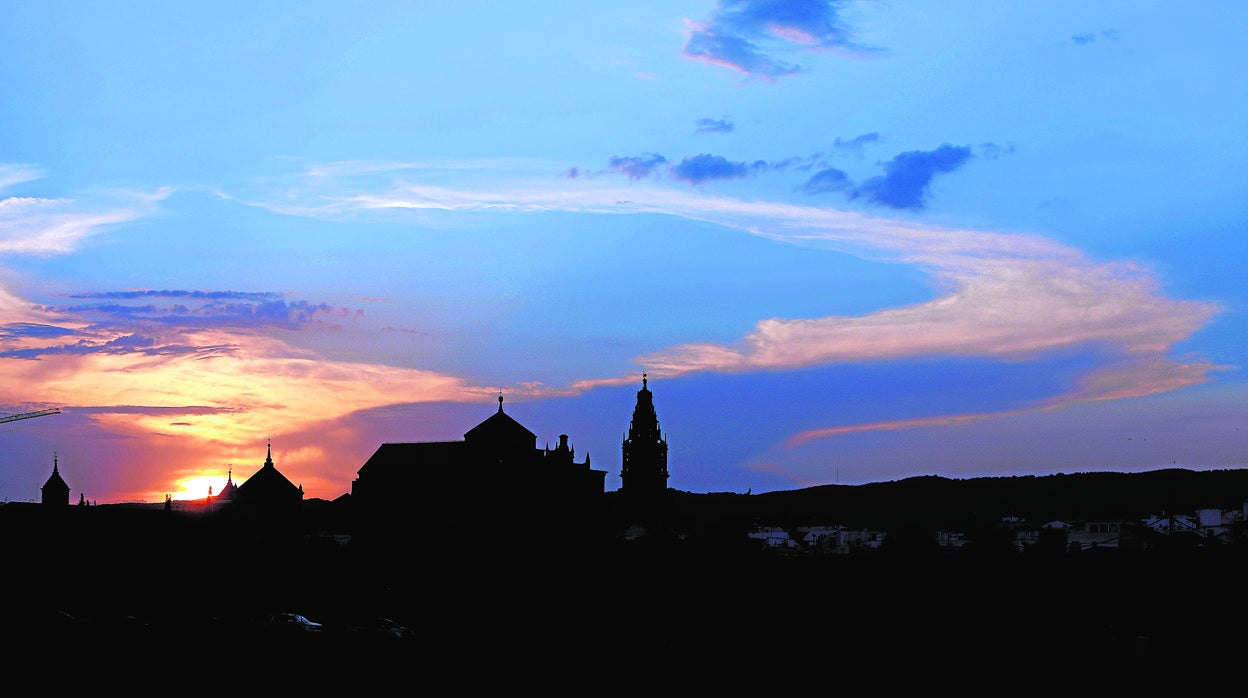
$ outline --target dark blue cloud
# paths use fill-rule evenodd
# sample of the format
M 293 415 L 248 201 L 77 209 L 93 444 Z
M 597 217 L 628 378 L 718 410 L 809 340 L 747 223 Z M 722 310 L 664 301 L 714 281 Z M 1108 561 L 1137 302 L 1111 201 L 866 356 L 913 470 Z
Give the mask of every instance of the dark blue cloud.
M 721 35 L 702 29 L 691 34 L 683 50 L 684 55 L 727 66 L 748 74 L 762 76 L 769 79 L 799 72 L 800 68 L 793 64 L 771 58 L 762 53 L 755 44 L 739 36 Z
M 751 164 L 742 162 L 733 162 L 721 156 L 708 154 L 700 154 L 695 156 L 685 158 L 679 163 L 671 168 L 672 174 L 676 177 L 696 184 L 711 180 L 729 179 L 745 177 L 754 170 L 767 168 L 767 163 L 760 161 Z
M 809 178 L 801 188 L 805 193 L 814 194 L 832 192 L 847 191 L 852 189 L 852 184 L 845 172 L 834 168 L 829 168 L 820 171 Z
M 69 295 L 68 297 L 78 299 L 118 299 L 122 300 L 144 298 L 177 298 L 218 300 L 222 299 L 239 300 L 265 300 L 279 296 L 271 292 L 210 291 L 192 290 L 137 290 L 128 291 L 95 292 Z
M 860 54 L 870 53 L 876 50 L 858 44 L 854 39 L 852 30 L 839 16 L 840 10 L 848 3 L 844 0 L 721 0 L 710 20 L 697 26 L 691 31 L 683 51 L 686 56 L 727 66 L 748 74 L 770 79 L 799 72 L 801 67 L 771 55 L 774 49 L 784 50 L 796 47 L 814 49 L 832 49 Z
M 59 345 L 12 349 L 0 353 L 0 357 L 34 359 L 49 355 L 124 354 L 210 356 L 235 351 L 235 346 L 225 344 L 204 346 L 180 343 L 177 339 L 186 329 L 220 328 L 231 330 L 299 330 L 307 326 L 333 327 L 344 319 L 361 315 L 361 311 L 298 300 L 288 302 L 282 294 L 268 292 L 149 290 L 76 294 L 68 297 L 81 302 L 42 309 L 89 323 L 85 329 L 72 331 L 49 326 L 16 324 L 0 327 L 0 338 L 76 336 L 78 341 Z
M 132 333 L 104 342 L 84 339 L 74 343 L 55 346 L 19 349 L 0 352 L 0 358 L 37 359 L 44 356 L 63 355 L 75 355 L 79 356 L 102 354 L 108 355 L 139 354 L 154 356 L 212 354 L 233 351 L 233 347 L 223 346 L 198 346 L 162 343 L 150 336 Z
M 623 173 L 632 180 L 644 179 L 650 176 L 655 169 L 668 162 L 663 156 L 655 154 L 644 154 L 640 156 L 614 156 L 609 159 L 608 164 L 611 169 Z
M 931 151 L 912 151 L 901 153 L 888 162 L 884 164 L 885 174 L 863 181 L 853 193 L 854 197 L 863 197 L 875 203 L 899 209 L 920 209 L 924 207 L 928 188 L 934 176 L 938 174 L 951 172 L 959 168 L 972 157 L 971 148 L 945 145 Z
M 326 318 L 357 316 L 358 311 L 299 300 L 288 302 L 282 294 L 266 292 L 145 290 L 141 291 L 105 292 L 71 295 L 74 300 L 97 300 L 118 302 L 78 303 L 46 308 L 52 311 L 91 319 L 102 327 L 131 324 L 178 326 L 295 329 L 314 323 L 323 323 Z M 130 303 L 124 301 L 166 301 Z
M 851 151 L 860 154 L 866 145 L 879 142 L 881 138 L 880 134 L 873 132 L 859 135 L 849 140 L 844 140 L 839 137 L 835 138 L 834 148 L 840 150 Z
M 24 338 L 50 338 L 66 336 L 75 334 L 74 330 L 57 326 L 28 323 L 12 323 L 0 327 L 0 339 L 10 340 Z
M 1089 32 L 1072 35 L 1070 40 L 1077 45 L 1087 45 L 1093 43 L 1102 38 L 1111 41 L 1115 41 L 1119 38 L 1117 30 L 1104 30 L 1098 33 Z
M 730 121 L 719 119 L 703 118 L 697 120 L 697 133 L 727 133 L 734 131 L 734 124 Z

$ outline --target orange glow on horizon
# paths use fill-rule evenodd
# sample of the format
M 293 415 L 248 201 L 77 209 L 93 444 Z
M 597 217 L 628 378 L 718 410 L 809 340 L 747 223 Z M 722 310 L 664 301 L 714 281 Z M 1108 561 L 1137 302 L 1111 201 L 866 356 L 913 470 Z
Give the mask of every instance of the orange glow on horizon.
M 217 495 L 226 484 L 226 479 L 218 475 L 205 476 L 195 476 L 181 480 L 177 485 L 177 491 L 171 493 L 172 499 L 179 501 L 198 500 Z

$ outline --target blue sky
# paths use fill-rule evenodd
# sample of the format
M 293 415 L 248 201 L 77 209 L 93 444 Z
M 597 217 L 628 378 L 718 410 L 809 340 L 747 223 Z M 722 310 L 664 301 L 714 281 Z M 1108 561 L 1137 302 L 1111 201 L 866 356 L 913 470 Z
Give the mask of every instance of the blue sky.
M 1248 10 L 1242 3 L 1076 2 L 641 2 L 568 8 L 565 3 L 302 3 L 0 2 L 0 414 L 59 407 L 62 414 L 0 424 L 2 501 L 36 501 L 55 460 L 75 499 L 105 502 L 197 497 L 260 468 L 270 439 L 278 467 L 310 497 L 336 498 L 381 442 L 456 439 L 492 413 L 501 390 L 507 411 L 548 444 L 563 434 L 619 487 L 620 445 L 644 371 L 671 448 L 671 487 L 694 492 L 756 492 L 934 474 L 952 477 L 1245 466 L 1245 344 L 1248 102 L 1242 79 Z

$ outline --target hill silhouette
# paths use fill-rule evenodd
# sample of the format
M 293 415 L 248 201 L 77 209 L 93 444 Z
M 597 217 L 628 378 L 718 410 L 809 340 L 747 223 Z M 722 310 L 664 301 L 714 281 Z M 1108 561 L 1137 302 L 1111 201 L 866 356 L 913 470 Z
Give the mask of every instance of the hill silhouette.
M 924 476 L 855 486 L 830 485 L 760 494 L 750 498 L 750 507 L 757 516 L 775 521 L 808 524 L 826 523 L 829 516 L 847 526 L 887 528 L 893 524 L 919 522 L 953 528 L 992 524 L 1012 515 L 1038 524 L 1054 520 L 1137 519 L 1165 513 L 1188 512 L 1203 508 L 1238 509 L 1248 500 L 1248 469 L 1197 471 L 1182 469 L 1165 469 L 1139 473 L 1092 472 L 1070 474 L 952 479 L 936 476 Z

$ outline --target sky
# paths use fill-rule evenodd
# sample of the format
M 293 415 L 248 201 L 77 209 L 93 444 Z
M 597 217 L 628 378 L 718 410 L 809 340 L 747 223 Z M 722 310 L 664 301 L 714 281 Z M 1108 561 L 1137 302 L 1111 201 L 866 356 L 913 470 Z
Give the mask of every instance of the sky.
M 198 498 L 258 471 L 270 447 L 276 467 L 311 498 L 337 499 L 382 442 L 458 440 L 499 407 L 536 434 L 535 448 L 568 440 L 618 490 L 622 445 L 644 372 L 669 446 L 669 487 L 690 492 L 754 493 L 935 475 L 956 478 L 1245 467 L 1248 457 L 1248 266 L 1247 3 L 1211 0 L 1185 5 L 1139 0 L 982 3 L 978 1 L 638 0 L 628 3 L 207 2 L 0 0 L 0 415 L 56 408 L 60 413 L 0 423 L 0 501 L 35 501 L 55 466 L 75 504 Z

